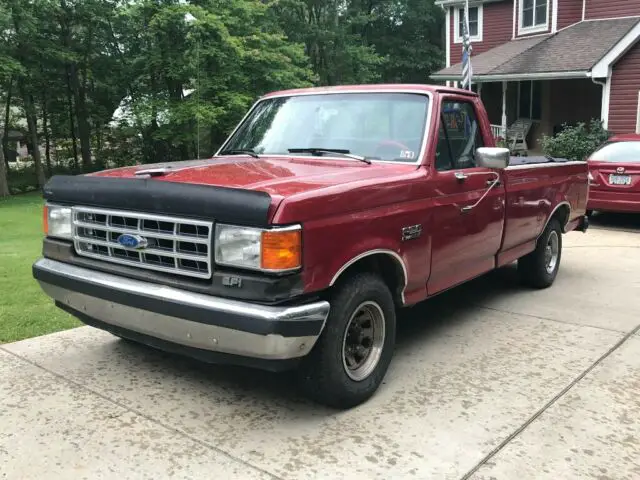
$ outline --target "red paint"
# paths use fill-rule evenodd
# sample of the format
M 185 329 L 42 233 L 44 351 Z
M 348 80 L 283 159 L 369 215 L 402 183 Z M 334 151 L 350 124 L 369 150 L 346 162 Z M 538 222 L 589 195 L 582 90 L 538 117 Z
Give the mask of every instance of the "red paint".
M 483 42 L 473 42 L 473 55 L 477 55 L 511 40 L 513 35 L 512 25 L 513 23 L 513 3 L 510 1 L 504 1 L 493 3 L 485 3 L 483 6 Z M 451 66 L 461 62 L 462 58 L 462 43 L 454 43 L 455 39 L 454 21 L 455 22 L 454 8 L 450 8 L 450 38 Z
M 640 41 L 626 53 L 613 67 L 610 100 L 608 129 L 616 134 L 631 133 L 635 132 L 636 127 L 639 96 L 640 88 Z
M 484 273 L 532 251 L 552 212 L 566 201 L 572 206 L 568 224 L 574 227 L 578 218 L 586 212 L 587 168 L 585 163 L 562 166 L 515 168 L 499 172 L 502 184 L 493 190 L 470 212 L 462 213 L 461 208 L 476 203 L 487 190 L 487 182 L 495 171 L 483 168 L 466 169 L 465 173 L 480 173 L 461 182 L 455 178 L 455 171 L 438 172 L 433 168 L 442 99 L 467 100 L 474 104 L 485 146 L 495 146 L 487 114 L 477 95 L 458 89 L 420 85 L 372 85 L 278 92 L 271 95 L 300 94 L 322 91 L 370 90 L 399 90 L 429 92 L 432 96 L 427 147 L 418 164 L 376 163 L 369 165 L 351 159 L 265 156 L 258 159 L 247 157 L 224 157 L 169 165 L 176 170 L 156 180 L 205 184 L 265 191 L 272 196 L 271 223 L 279 225 L 298 223 L 303 224 L 303 276 L 306 293 L 326 290 L 338 272 L 353 259 L 372 250 L 387 250 L 400 256 L 406 269 L 408 280 L 404 293 L 406 304 L 414 304 L 432 295 Z M 408 241 L 401 240 L 402 227 L 421 225 L 423 234 L 418 238 Z M 97 175 L 129 177 L 146 165 L 102 172 Z
M 640 16 L 640 3 L 636 0 L 586 0 L 585 19 L 591 19 L 614 18 L 630 16 Z
M 640 156 L 636 161 L 620 163 L 598 161 L 597 152 L 588 162 L 590 171 L 594 179 L 589 192 L 588 209 L 593 210 L 615 212 L 625 212 L 640 213 Z M 620 174 L 619 168 L 624 169 L 623 174 L 631 176 L 631 185 L 610 185 L 609 180 L 609 174 Z M 609 142 L 640 141 L 640 134 L 630 134 L 612 137 Z
M 583 0 L 558 0 L 557 23 L 557 29 L 559 30 L 579 22 L 582 20 Z

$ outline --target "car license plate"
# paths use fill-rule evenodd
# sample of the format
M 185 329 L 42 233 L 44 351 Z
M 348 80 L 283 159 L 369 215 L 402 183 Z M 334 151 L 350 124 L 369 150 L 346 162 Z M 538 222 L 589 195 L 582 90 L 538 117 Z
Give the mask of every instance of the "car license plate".
M 609 178 L 609 183 L 612 185 L 630 185 L 631 183 L 631 177 L 628 175 L 610 175 Z

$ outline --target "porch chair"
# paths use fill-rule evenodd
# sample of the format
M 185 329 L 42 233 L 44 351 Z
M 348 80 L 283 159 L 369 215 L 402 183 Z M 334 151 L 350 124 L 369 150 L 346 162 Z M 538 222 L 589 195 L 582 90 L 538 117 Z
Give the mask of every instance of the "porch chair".
M 528 146 L 526 140 L 528 134 L 532 126 L 533 122 L 532 120 L 524 118 L 518 118 L 511 126 L 507 128 L 507 132 L 508 148 L 515 154 L 528 151 Z

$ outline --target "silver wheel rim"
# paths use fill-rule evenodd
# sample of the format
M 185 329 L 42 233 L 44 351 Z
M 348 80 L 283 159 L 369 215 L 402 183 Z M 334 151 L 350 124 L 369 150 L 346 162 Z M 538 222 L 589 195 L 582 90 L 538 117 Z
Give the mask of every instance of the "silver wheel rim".
M 548 274 L 552 274 L 555 270 L 557 266 L 558 262 L 559 254 L 559 238 L 557 233 L 555 230 L 550 233 L 547 243 L 545 247 L 545 267 Z
M 378 364 L 381 357 L 385 338 L 385 318 L 381 307 L 375 302 L 369 301 L 363 303 L 357 307 L 348 322 L 343 339 L 342 355 L 344 370 L 353 381 L 361 381 L 369 377 Z

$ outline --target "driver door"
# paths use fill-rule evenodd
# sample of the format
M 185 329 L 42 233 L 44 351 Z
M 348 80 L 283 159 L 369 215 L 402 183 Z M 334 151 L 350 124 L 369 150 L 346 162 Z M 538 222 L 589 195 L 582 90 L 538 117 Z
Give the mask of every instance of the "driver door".
M 431 236 L 432 242 L 431 272 L 427 285 L 428 294 L 432 295 L 489 271 L 495 267 L 495 256 L 501 247 L 505 210 L 505 193 L 500 171 L 476 166 L 475 155 L 476 148 L 484 146 L 484 140 L 480 125 L 479 111 L 484 115 L 483 122 L 489 123 L 477 99 L 461 96 L 443 97 L 440 107 L 438 141 L 435 160 L 432 164 L 435 202 Z M 501 182 L 487 193 L 489 187 L 497 178 Z

